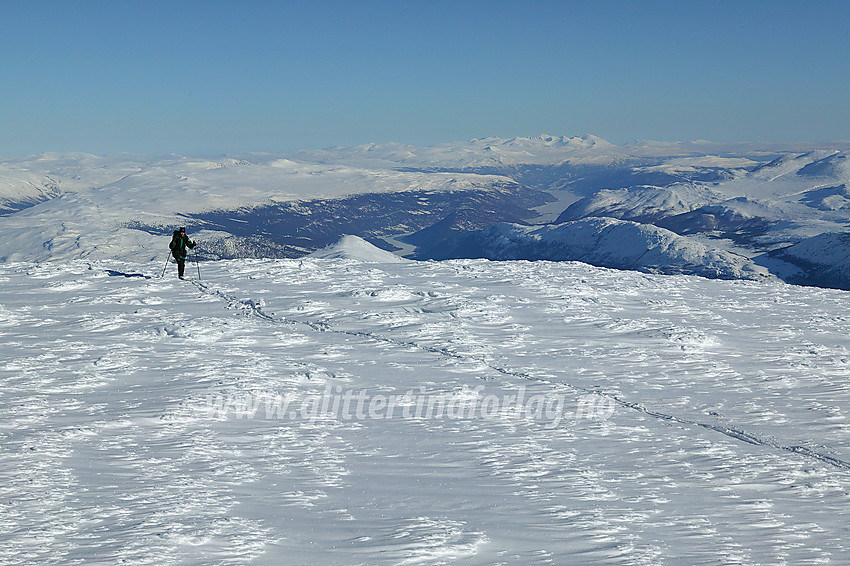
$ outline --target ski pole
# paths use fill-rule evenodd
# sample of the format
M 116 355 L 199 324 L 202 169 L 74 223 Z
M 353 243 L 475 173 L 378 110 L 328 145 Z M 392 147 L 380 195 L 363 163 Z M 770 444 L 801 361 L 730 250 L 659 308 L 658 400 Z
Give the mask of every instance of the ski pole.
M 170 256 L 171 254 L 169 253 L 166 258 L 165 266 L 164 267 L 160 278 L 163 278 L 167 269 L 169 262 Z
M 198 258 L 197 256 L 197 252 L 193 252 L 193 256 L 195 260 L 198 273 L 198 279 L 200 282 L 201 278 L 199 264 Z

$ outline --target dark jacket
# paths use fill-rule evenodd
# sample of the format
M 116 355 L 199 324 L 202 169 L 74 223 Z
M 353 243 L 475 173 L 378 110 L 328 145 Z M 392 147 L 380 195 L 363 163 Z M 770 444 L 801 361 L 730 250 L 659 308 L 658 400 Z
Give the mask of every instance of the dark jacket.
M 180 260 L 185 260 L 187 256 L 187 248 L 195 248 L 195 242 L 189 240 L 188 236 L 180 233 L 180 231 L 175 230 L 171 241 L 169 247 L 175 259 Z

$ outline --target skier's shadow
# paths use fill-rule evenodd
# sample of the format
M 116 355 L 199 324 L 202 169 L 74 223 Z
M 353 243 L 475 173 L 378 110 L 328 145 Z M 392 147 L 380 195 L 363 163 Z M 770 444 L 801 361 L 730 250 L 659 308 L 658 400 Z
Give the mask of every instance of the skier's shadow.
M 127 278 L 140 278 L 151 279 L 151 276 L 139 273 L 126 273 L 108 269 L 107 268 L 106 273 L 110 276 L 119 276 Z

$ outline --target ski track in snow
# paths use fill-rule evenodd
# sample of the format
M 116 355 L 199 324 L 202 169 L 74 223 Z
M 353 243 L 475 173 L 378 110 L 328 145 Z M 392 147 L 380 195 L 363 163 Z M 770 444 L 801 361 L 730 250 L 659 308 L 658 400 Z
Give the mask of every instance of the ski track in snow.
M 850 317 L 843 316 L 847 293 L 782 285 L 643 275 L 570 263 L 469 261 L 383 264 L 309 259 L 202 264 L 203 281 L 181 283 L 152 264 L 53 263 L 0 265 L 0 409 L 0 564 L 73 563 L 564 564 L 812 564 L 849 562 L 847 506 L 850 497 L 850 430 L 847 425 Z M 396 395 L 418 390 L 454 394 L 481 386 L 488 395 L 562 395 L 568 417 L 557 425 L 506 412 L 493 419 L 266 418 L 210 415 L 207 396 L 279 393 L 303 401 L 330 388 Z M 575 418 L 588 397 L 611 403 L 609 419 Z
M 722 424 L 701 422 L 649 409 L 641 404 L 628 401 L 599 389 L 587 389 L 571 386 L 579 391 L 603 396 L 620 406 L 640 411 L 655 418 L 677 422 L 683 424 L 703 427 L 751 444 L 771 447 L 808 456 L 833 465 L 840 469 L 850 470 L 850 463 L 839 458 L 821 453 L 810 447 L 797 445 L 791 446 L 784 446 L 769 438 L 762 438 L 757 435 Z M 524 372 L 492 365 L 480 356 L 459 354 L 448 348 L 439 348 L 432 346 L 423 346 L 413 341 L 402 341 L 368 332 L 348 330 L 336 330 L 326 324 L 319 324 L 303 320 L 281 319 L 280 322 L 306 325 L 315 330 L 336 332 L 385 342 L 404 347 L 413 347 L 452 358 L 462 359 L 466 358 L 478 360 L 489 369 L 510 376 L 532 380 L 536 378 Z M 708 339 L 699 331 L 691 332 L 674 329 L 665 329 L 661 334 L 673 341 L 685 345 L 694 346 L 703 343 L 714 344 L 713 340 Z M 240 308 L 249 308 L 253 314 L 275 323 L 275 318 L 266 313 L 252 300 L 241 300 L 218 291 L 211 291 L 228 302 L 231 307 L 238 304 Z M 381 301 L 397 299 L 406 301 L 410 296 L 396 290 L 385 293 L 367 293 Z M 476 312 L 478 320 L 488 317 L 487 312 Z M 201 290 L 209 292 L 209 287 L 200 283 L 196 283 Z

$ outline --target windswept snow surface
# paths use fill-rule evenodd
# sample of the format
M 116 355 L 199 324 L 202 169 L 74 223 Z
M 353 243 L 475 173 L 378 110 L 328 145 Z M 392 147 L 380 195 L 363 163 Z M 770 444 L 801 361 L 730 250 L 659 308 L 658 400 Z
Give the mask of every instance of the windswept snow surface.
M 847 293 L 767 282 L 727 281 L 615 271 L 577 263 L 460 261 L 365 263 L 352 258 L 203 262 L 201 281 L 177 281 L 173 264 L 160 280 L 161 265 L 106 262 L 0 264 L 0 561 L 4 564 L 60 563 L 396 564 L 845 564 L 850 562 L 850 407 Z

